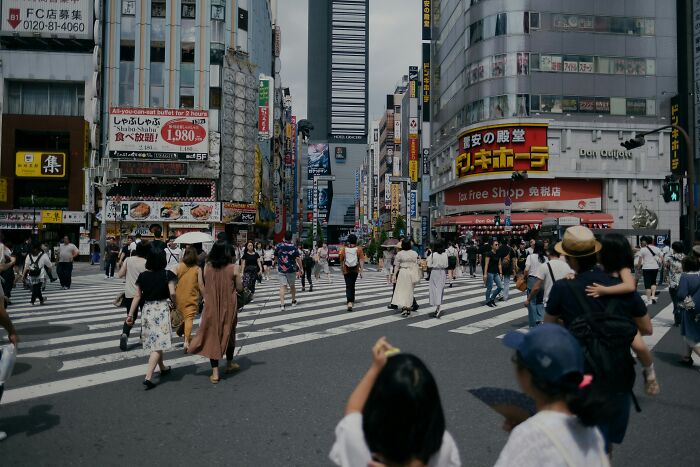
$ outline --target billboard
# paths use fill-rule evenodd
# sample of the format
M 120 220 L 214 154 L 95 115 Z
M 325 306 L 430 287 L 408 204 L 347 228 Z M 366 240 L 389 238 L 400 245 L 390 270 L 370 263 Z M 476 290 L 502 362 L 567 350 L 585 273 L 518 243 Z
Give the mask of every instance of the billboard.
M 409 135 L 408 141 L 409 151 L 409 165 L 408 169 L 410 178 L 412 182 L 417 182 L 419 177 L 419 143 L 417 135 Z
M 456 160 L 456 176 L 461 177 L 509 173 L 516 171 L 527 171 L 531 173 L 548 173 L 549 150 L 547 139 L 547 133 L 548 123 L 528 123 L 526 124 L 500 124 L 476 128 L 463 133 L 458 137 L 459 154 Z
M 342 146 L 337 146 L 339 147 L 335 147 L 334 152 L 335 156 L 335 160 L 339 162 L 345 162 L 347 159 L 347 148 Z
M 329 151 L 329 145 L 326 143 L 321 143 L 319 144 L 309 144 L 308 149 L 308 179 L 311 180 L 316 176 L 330 175 L 331 171 Z
M 423 89 L 422 94 L 423 98 L 422 106 L 423 104 L 423 122 L 430 122 L 430 100 L 431 78 L 431 62 L 430 64 L 431 52 L 430 43 L 423 43 L 422 48 L 423 72 Z
M 119 158 L 165 160 L 206 161 L 209 157 L 208 110 L 140 108 L 110 108 L 109 117 L 109 152 L 111 157 Z
M 108 220 L 141 221 L 154 222 L 219 222 L 221 218 L 220 202 L 203 202 L 195 201 L 189 202 L 169 201 L 163 202 L 157 201 L 135 200 L 118 202 L 114 199 L 108 199 Z M 125 213 L 124 218 L 120 216 Z
M 188 162 L 173 162 L 151 161 L 131 161 L 123 160 L 118 162 L 122 176 L 131 177 L 174 177 L 178 178 L 183 177 L 187 177 L 188 173 Z
M 319 187 L 318 205 L 319 211 L 324 211 L 328 209 L 329 193 L 329 189 L 325 187 Z M 307 210 L 312 211 L 313 209 L 313 188 L 307 188 Z
M 674 129 L 671 133 L 670 140 L 671 151 L 670 152 L 670 169 L 672 174 L 681 178 L 685 172 L 686 158 L 686 148 L 685 141 L 678 130 Z M 679 97 L 680 96 L 676 95 L 671 98 L 671 116 L 670 120 L 672 124 L 678 125 L 685 128 L 685 123 L 681 117 L 681 111 Z
M 55 178 L 63 178 L 66 174 L 66 153 L 49 152 L 20 151 L 16 153 L 16 166 L 15 173 L 17 177 Z
M 233 203 L 222 203 L 221 209 L 222 223 L 226 224 L 233 223 L 256 223 L 257 206 L 255 204 Z
M 422 41 L 431 41 L 431 5 L 431 0 L 422 0 L 422 37 Z
M 16 34 L 30 36 L 87 39 L 92 39 L 93 31 L 93 12 L 94 0 L 49 1 L 45 0 L 3 0 L 1 18 L 0 35 L 12 35 Z
M 450 214 L 478 211 L 501 210 L 504 206 L 504 200 L 508 195 L 512 199 L 512 211 L 535 210 L 578 211 L 600 211 L 602 207 L 602 180 L 544 179 L 529 179 L 529 180 L 513 183 L 509 180 L 485 181 L 465 184 L 449 189 L 445 193 L 445 202 L 446 212 Z
M 259 100 L 258 113 L 258 133 L 260 137 L 268 139 L 271 137 L 271 120 L 273 116 L 272 106 L 271 91 L 272 87 L 270 78 L 260 78 L 259 83 L 259 94 L 258 102 Z

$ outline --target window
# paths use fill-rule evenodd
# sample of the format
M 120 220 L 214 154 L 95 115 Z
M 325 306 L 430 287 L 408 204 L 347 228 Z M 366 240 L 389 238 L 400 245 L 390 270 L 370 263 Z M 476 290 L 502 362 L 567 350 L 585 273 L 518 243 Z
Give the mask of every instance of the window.
M 188 96 L 182 95 L 180 98 L 180 108 L 194 108 L 194 97 L 192 96 Z
M 531 30 L 535 30 L 540 28 L 540 13 L 538 12 L 529 12 L 529 26 Z
M 647 108 L 646 110 L 647 104 L 646 99 L 638 99 L 628 98 L 626 101 L 626 114 L 629 115 L 639 116 L 643 116 L 647 115 Z
M 218 21 L 225 21 L 225 6 L 221 5 L 212 5 L 211 8 L 211 20 Z
M 574 96 L 563 96 L 561 103 L 563 113 L 564 112 L 578 112 L 578 97 Z
M 610 98 L 610 115 L 626 115 L 626 98 Z
M 627 61 L 627 75 L 636 76 L 645 76 L 647 73 L 646 67 L 647 61 L 646 59 L 628 58 Z
M 540 103 L 540 110 L 543 112 L 562 113 L 562 100 L 561 96 L 554 96 L 542 95 Z
M 181 17 L 184 19 L 195 19 L 196 17 L 196 5 L 193 3 L 183 3 L 181 6 Z
M 525 75 L 529 74 L 529 53 L 517 53 L 517 75 Z
M 136 11 L 136 1 L 134 0 L 122 0 L 121 5 L 121 15 L 124 16 L 131 16 L 135 15 Z
M 599 113 L 606 114 L 610 113 L 610 100 L 609 98 L 601 97 L 597 97 L 596 100 L 596 113 Z
M 495 36 L 506 35 L 508 31 L 507 24 L 507 13 L 501 13 L 496 16 Z
M 239 29 L 244 31 L 248 31 L 248 11 L 244 9 L 240 8 L 238 8 L 238 27 Z
M 84 111 L 84 83 L 25 82 L 6 80 L 8 100 L 4 110 L 6 114 L 27 115 L 83 116 Z
M 135 48 L 134 46 L 126 45 L 121 45 L 120 48 L 120 61 L 131 61 L 133 62 L 135 58 Z
M 157 2 L 153 1 L 151 5 L 151 17 L 154 18 L 165 18 L 166 14 L 166 3 L 164 2 Z
M 221 88 L 211 87 L 210 89 L 209 104 L 210 109 L 221 109 Z
M 495 78 L 506 76 L 505 75 L 506 62 L 507 58 L 506 54 L 502 54 L 494 56 L 491 76 Z
M 596 111 L 595 104 L 595 98 L 591 97 L 579 97 L 579 112 L 592 113 Z

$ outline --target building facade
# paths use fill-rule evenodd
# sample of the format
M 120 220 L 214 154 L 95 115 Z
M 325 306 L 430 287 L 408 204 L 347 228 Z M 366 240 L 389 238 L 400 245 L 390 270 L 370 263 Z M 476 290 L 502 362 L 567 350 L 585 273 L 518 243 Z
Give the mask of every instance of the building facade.
M 495 214 L 506 214 L 506 198 L 510 197 L 512 231 L 520 234 L 539 227 L 545 217 L 577 216 L 583 224 L 601 228 L 657 227 L 671 230 L 672 238 L 679 238 L 680 203 L 663 203 L 661 185 L 670 172 L 671 132 L 648 135 L 645 147 L 625 152 L 619 144 L 641 132 L 671 123 L 671 98 L 677 90 L 676 11 L 674 0 L 645 0 L 637 2 L 586 2 L 473 0 L 469 1 L 440 0 L 432 2 L 431 114 L 432 118 L 431 183 L 431 218 L 434 228 L 448 236 L 467 231 L 477 235 L 503 232 L 505 219 L 496 223 Z M 510 182 L 514 171 L 528 171 L 528 179 Z

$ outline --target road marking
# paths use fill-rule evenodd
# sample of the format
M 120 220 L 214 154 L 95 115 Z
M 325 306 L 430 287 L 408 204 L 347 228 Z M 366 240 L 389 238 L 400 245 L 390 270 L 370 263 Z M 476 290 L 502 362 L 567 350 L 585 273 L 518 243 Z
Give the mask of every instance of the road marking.
M 669 331 L 674 326 L 673 311 L 673 302 L 665 307 L 652 319 L 653 333 L 651 336 L 644 336 L 643 338 L 649 349 L 652 350 Z
M 520 318 L 527 318 L 527 311 L 519 309 L 487 319 L 479 321 L 454 329 L 450 330 L 450 332 L 472 335 L 480 332 Z
M 426 329 L 451 323 L 451 322 L 468 318 L 490 311 L 498 311 L 500 307 L 490 307 L 486 305 L 481 306 L 467 310 L 449 313 L 449 307 L 445 310 L 447 314 L 441 315 L 440 319 L 427 320 L 409 325 L 411 326 Z M 451 306 L 459 306 L 470 305 L 484 301 L 484 296 L 477 296 L 473 298 L 448 304 Z M 506 302 L 506 306 L 518 305 L 524 302 L 524 296 L 511 298 Z M 521 313 L 528 313 L 524 309 Z M 481 290 L 477 293 L 481 295 Z

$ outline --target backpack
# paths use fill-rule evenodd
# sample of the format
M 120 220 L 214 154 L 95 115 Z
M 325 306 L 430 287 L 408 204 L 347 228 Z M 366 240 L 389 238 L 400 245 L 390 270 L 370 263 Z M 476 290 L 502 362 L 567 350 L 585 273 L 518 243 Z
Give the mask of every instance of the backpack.
M 304 256 L 302 262 L 305 268 L 308 268 L 314 265 L 314 260 L 311 254 L 310 250 L 304 250 Z
M 36 277 L 40 276 L 41 272 L 41 269 L 39 265 L 39 262 L 44 253 L 42 251 L 37 257 L 35 261 L 31 256 L 32 255 L 29 256 L 30 262 L 30 269 L 29 267 L 28 275 L 32 277 Z
M 353 268 L 358 265 L 358 260 L 357 247 L 351 248 L 346 247 L 344 251 L 345 251 L 345 265 L 348 267 Z
M 580 289 L 576 288 L 572 281 L 564 281 L 579 304 L 583 313 L 579 314 L 568 326 L 570 333 L 577 339 L 581 346 L 586 360 L 586 370 L 592 372 L 594 376 L 594 384 L 610 393 L 632 393 L 636 375 L 634 367 L 635 363 L 630 351 L 631 344 L 637 333 L 637 326 L 631 318 L 619 310 L 619 300 L 615 298 L 610 299 L 604 311 L 593 311 Z

